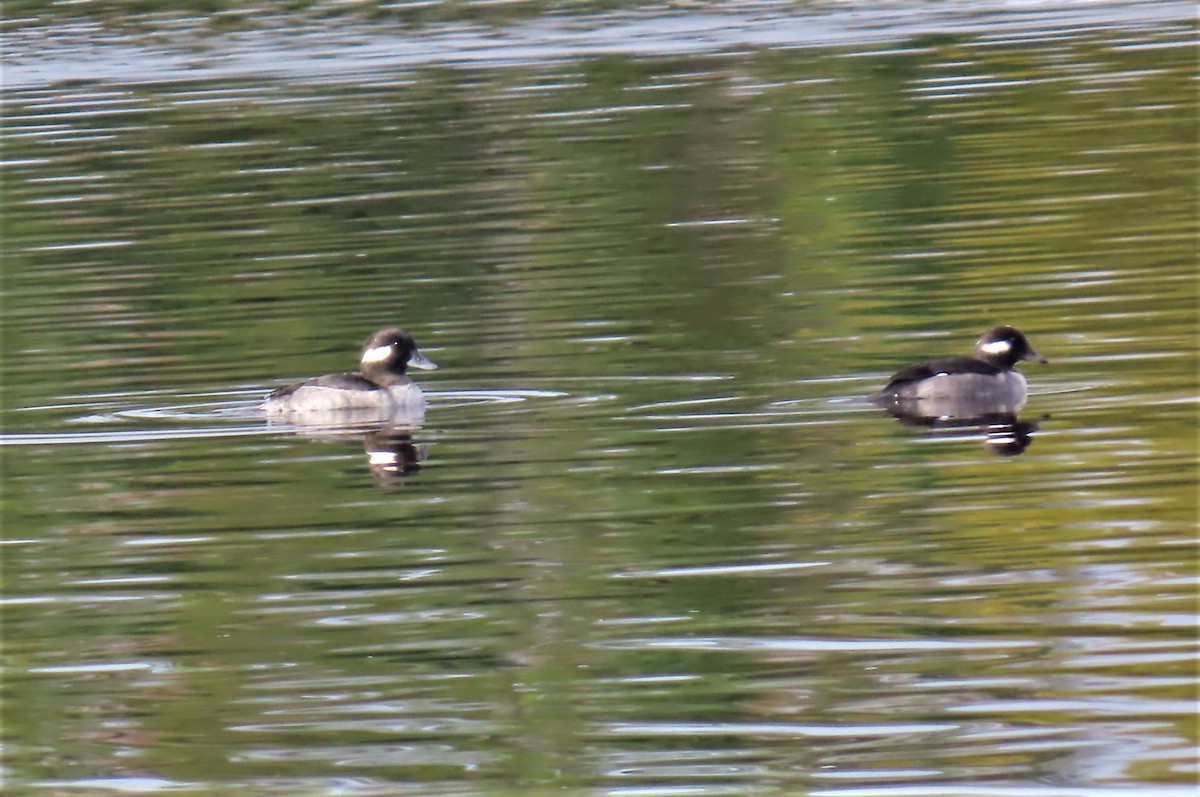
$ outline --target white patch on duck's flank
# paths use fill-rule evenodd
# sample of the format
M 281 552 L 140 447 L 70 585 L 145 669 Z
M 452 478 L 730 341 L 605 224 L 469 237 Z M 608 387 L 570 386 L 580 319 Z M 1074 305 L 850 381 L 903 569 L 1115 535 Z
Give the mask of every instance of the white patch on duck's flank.
M 980 350 L 990 355 L 998 355 L 1008 353 L 1012 348 L 1012 343 L 1004 339 L 991 341 L 980 346 Z
M 381 345 L 365 350 L 362 355 L 361 363 L 377 363 L 386 361 L 393 356 L 393 345 Z

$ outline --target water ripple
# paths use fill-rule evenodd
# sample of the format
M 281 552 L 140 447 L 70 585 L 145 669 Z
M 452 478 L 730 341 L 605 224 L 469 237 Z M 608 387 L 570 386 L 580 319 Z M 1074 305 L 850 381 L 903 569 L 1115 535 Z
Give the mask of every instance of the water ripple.
M 742 738 L 759 736 L 821 738 L 873 738 L 953 731 L 959 728 L 959 724 L 945 723 L 864 724 L 825 725 L 794 723 L 736 723 L 726 722 L 698 723 L 676 722 L 618 722 L 601 725 L 596 732 L 602 736 L 687 737 L 726 736 Z
M 995 640 L 903 639 L 849 639 L 843 640 L 790 638 L 697 636 L 699 637 L 662 637 L 630 638 L 592 643 L 596 647 L 609 649 L 744 652 L 748 651 L 865 653 L 878 652 L 910 653 L 932 651 L 966 651 L 1007 650 L 1040 647 L 1037 641 L 999 639 Z
M 122 401 L 162 395 L 164 391 L 152 391 L 134 394 L 99 394 L 75 397 L 77 401 L 20 408 L 21 412 L 102 408 L 107 411 L 74 417 L 68 421 L 80 424 L 111 424 L 132 421 L 176 422 L 260 419 L 264 417 L 257 407 L 265 392 L 259 390 L 239 390 L 192 394 L 196 396 L 254 397 L 219 401 L 184 402 L 144 407 L 121 407 Z M 242 424 L 223 426 L 164 427 L 77 432 L 15 433 L 0 434 L 0 446 L 22 446 L 141 443 L 173 440 L 276 435 L 291 427 L 287 424 L 251 425 Z M 480 405 L 510 405 L 535 399 L 562 398 L 570 395 L 564 391 L 523 389 L 425 391 L 430 406 L 445 410 Z

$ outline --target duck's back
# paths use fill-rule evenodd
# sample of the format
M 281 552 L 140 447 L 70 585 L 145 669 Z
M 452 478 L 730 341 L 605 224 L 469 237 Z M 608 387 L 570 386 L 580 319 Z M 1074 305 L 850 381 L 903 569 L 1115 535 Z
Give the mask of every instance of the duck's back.
M 917 364 L 901 370 L 893 375 L 886 386 L 879 392 L 880 396 L 892 394 L 902 397 L 916 397 L 916 392 L 921 384 L 928 380 L 941 376 L 962 377 L 973 375 L 989 377 L 997 375 L 1001 370 L 990 364 L 971 357 L 946 357 Z
M 390 405 L 391 397 L 386 389 L 355 373 L 345 373 L 316 377 L 276 391 L 268 395 L 262 406 L 266 411 L 287 412 L 320 411 L 361 408 L 377 408 Z

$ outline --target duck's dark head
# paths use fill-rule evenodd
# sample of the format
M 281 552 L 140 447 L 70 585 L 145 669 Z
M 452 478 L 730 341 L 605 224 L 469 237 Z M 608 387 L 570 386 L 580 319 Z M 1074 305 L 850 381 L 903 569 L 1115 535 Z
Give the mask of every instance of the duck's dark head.
M 978 341 L 975 348 L 975 358 L 999 367 L 1009 369 L 1022 359 L 1043 363 L 1048 361 L 1032 349 L 1021 332 L 1011 326 L 997 326 L 986 332 Z
M 394 383 L 404 376 L 408 367 L 430 370 L 436 369 L 436 365 L 419 352 L 411 335 L 401 328 L 389 328 L 373 333 L 364 344 L 360 364 L 361 373 L 374 382 L 385 386 Z

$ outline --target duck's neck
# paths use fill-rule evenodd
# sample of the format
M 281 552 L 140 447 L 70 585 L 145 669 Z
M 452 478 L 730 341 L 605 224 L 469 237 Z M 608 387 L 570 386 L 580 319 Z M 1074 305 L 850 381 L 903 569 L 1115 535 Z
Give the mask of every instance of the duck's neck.
M 1008 353 L 1001 355 L 992 353 L 982 352 L 977 350 L 974 355 L 976 359 L 1000 369 L 1013 369 L 1019 359 Z
M 403 370 L 397 371 L 382 364 L 364 363 L 361 367 L 361 372 L 364 377 L 378 385 L 385 387 L 389 387 L 410 381 Z

